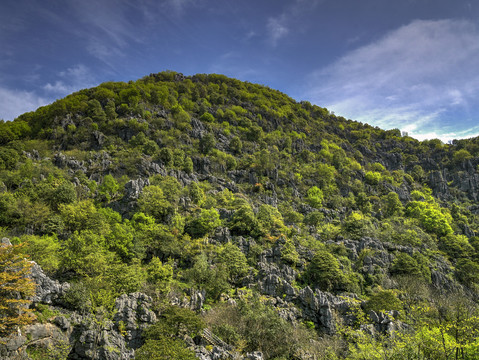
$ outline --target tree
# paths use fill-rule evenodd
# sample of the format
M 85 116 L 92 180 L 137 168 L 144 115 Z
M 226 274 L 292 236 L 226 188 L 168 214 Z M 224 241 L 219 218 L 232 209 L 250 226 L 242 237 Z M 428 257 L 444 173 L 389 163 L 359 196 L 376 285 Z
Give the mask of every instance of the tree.
M 158 220 L 162 220 L 166 215 L 172 211 L 172 207 L 170 203 L 166 199 L 164 195 L 163 190 L 158 186 L 152 185 L 144 188 L 142 193 L 139 198 L 138 203 L 140 210 L 146 214 L 152 216 Z
M 307 192 L 307 196 L 306 200 L 312 207 L 317 208 L 321 208 L 322 204 L 324 198 L 322 190 L 315 186 L 312 186 Z
M 397 193 L 393 192 L 389 192 L 384 198 L 385 210 L 385 212 L 387 216 L 402 215 L 403 207 L 401 202 Z
M 322 291 L 327 291 L 343 289 L 346 282 L 346 278 L 343 272 L 341 271 L 338 260 L 331 254 L 327 251 L 321 250 L 316 253 L 308 267 L 305 274 L 307 279 L 308 280 L 319 287 Z
M 456 164 L 460 164 L 469 159 L 473 157 L 472 156 L 466 149 L 460 149 L 453 154 L 453 162 Z
M 22 245 L 11 245 L 9 241 L 6 243 L 0 243 L 0 336 L 5 336 L 11 333 L 17 327 L 29 324 L 35 319 L 28 307 L 31 302 L 28 298 L 35 294 L 35 284 L 32 279 L 27 277 L 31 271 L 33 264 L 25 259 L 22 253 Z
M 214 135 L 210 133 L 208 133 L 202 137 L 201 138 L 199 143 L 200 151 L 201 153 L 206 155 L 207 154 L 215 147 L 216 143 L 216 141 Z
M 112 175 L 109 174 L 104 176 L 103 181 L 99 188 L 99 194 L 100 194 L 105 198 L 106 202 L 109 202 L 115 196 L 119 189 L 119 185 L 115 179 Z
M 216 209 L 212 208 L 213 209 L 201 209 L 200 213 L 195 218 L 188 222 L 186 226 L 186 230 L 192 237 L 196 238 L 204 236 L 216 228 L 221 225 L 220 215 Z
M 235 245 L 229 242 L 219 249 L 218 257 L 219 263 L 223 265 L 226 269 L 228 273 L 228 277 L 229 281 L 233 283 L 237 283 L 247 274 L 249 269 L 246 258 L 243 252 Z

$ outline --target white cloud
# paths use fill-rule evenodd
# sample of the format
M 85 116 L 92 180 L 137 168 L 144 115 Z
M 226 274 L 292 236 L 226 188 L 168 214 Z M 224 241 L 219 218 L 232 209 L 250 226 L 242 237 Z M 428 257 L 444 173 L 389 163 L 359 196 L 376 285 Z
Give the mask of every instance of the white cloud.
M 32 92 L 2 88 L 0 86 L 0 119 L 7 120 L 12 120 L 25 112 L 32 111 L 41 106 L 45 105 L 50 102 L 49 100 L 39 96 Z
M 276 46 L 279 40 L 285 36 L 287 33 L 288 35 L 289 30 L 281 20 L 282 19 L 274 18 L 269 18 L 268 21 L 267 26 L 270 38 L 273 46 Z
M 281 39 L 285 37 L 290 32 L 290 28 L 295 27 L 296 32 L 298 24 L 302 22 L 301 20 L 317 6 L 321 0 L 295 0 L 293 3 L 286 7 L 280 15 L 268 18 L 266 26 L 270 44 L 275 47 Z
M 385 128 L 413 129 L 409 133 L 418 138 L 435 134 L 442 139 L 444 134 L 451 136 L 462 134 L 469 136 L 467 120 L 469 109 L 475 106 L 479 109 L 477 101 L 479 93 L 479 32 L 475 25 L 467 21 L 451 20 L 425 21 L 417 20 L 392 32 L 375 42 L 352 51 L 329 66 L 312 74 L 310 88 L 305 97 L 318 104 L 334 110 L 337 114 Z M 446 117 L 452 114 L 464 115 L 464 124 L 448 124 Z M 448 129 L 444 125 L 454 125 Z
M 50 93 L 62 96 L 69 94 L 75 91 L 95 85 L 94 78 L 90 71 L 86 66 L 82 64 L 77 65 L 59 73 L 58 75 L 60 79 L 53 83 L 48 83 L 42 88 Z

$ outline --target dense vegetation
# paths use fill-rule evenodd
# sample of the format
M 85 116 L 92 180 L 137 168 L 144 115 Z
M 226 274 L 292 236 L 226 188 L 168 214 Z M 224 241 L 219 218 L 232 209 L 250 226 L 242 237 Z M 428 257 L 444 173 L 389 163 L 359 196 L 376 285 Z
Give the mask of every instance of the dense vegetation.
M 120 294 L 140 291 L 152 296 L 163 319 L 146 332 L 144 345 L 137 351 L 138 358 L 151 358 L 155 353 L 174 354 L 164 358 L 190 359 L 193 355 L 182 340 L 185 334 L 193 336 L 207 326 L 239 352 L 261 350 L 267 359 L 308 358 L 307 353 L 329 358 L 470 359 L 479 357 L 477 294 L 479 290 L 479 243 L 477 214 L 479 138 L 444 144 L 438 140 L 420 142 L 395 130 L 386 131 L 333 115 L 327 109 L 294 100 L 276 90 L 218 75 L 196 75 L 189 77 L 165 71 L 130 83 L 110 82 L 78 92 L 0 126 L 0 230 L 54 278 L 73 284 L 64 300 L 71 310 L 111 318 L 114 301 Z M 322 323 L 301 312 L 294 320 L 279 311 L 278 299 L 296 306 L 280 289 L 274 296 L 258 287 L 266 255 L 279 249 L 280 257 L 274 261 L 278 267 L 292 269 L 294 279 L 290 284 L 296 292 L 308 287 L 349 299 L 349 313 L 335 316 L 335 331 L 325 331 Z M 173 296 L 189 293 L 190 289 L 204 290 L 207 297 L 200 315 L 167 305 Z M 372 315 L 387 311 L 400 326 L 394 331 L 371 331 Z M 375 243 L 377 247 L 358 248 L 361 242 Z M 388 244 L 385 257 L 376 244 Z M 141 185 L 136 191 L 131 181 L 141 179 Z

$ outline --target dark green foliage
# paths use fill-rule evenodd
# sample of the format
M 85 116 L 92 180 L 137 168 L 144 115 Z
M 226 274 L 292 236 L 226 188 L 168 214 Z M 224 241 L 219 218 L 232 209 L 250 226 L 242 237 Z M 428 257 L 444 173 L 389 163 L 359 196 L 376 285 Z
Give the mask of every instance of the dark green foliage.
M 252 209 L 248 205 L 244 205 L 237 210 L 236 210 L 233 216 L 229 225 L 230 228 L 233 233 L 239 235 L 246 235 L 257 236 L 259 232 L 259 225 L 255 215 Z
M 185 230 L 188 233 L 193 237 L 201 237 L 206 235 L 212 231 L 216 228 L 221 225 L 219 215 L 216 209 L 201 209 L 200 213 L 187 223 Z
M 406 253 L 400 251 L 397 255 L 394 261 L 390 270 L 392 274 L 397 275 L 403 275 L 422 276 L 421 268 L 415 259 Z
M 162 313 L 159 321 L 145 330 L 143 335 L 146 341 L 144 345 L 137 350 L 134 358 L 147 360 L 152 359 L 179 360 L 192 360 L 196 359 L 194 352 L 188 349 L 185 343 L 177 338 L 181 334 L 187 334 L 194 336 L 200 333 L 205 326 L 204 321 L 191 310 L 173 306 L 169 306 Z
M 344 273 L 340 270 L 339 263 L 335 257 L 330 253 L 326 251 L 318 251 L 308 266 L 305 276 L 305 280 L 315 285 L 323 291 L 331 291 L 346 290 L 348 287 L 348 282 Z
M 226 269 L 228 276 L 229 281 L 234 284 L 237 283 L 239 284 L 242 278 L 247 275 L 249 269 L 245 255 L 241 251 L 237 246 L 231 243 L 227 243 L 219 249 L 217 257 L 218 259 L 218 263 Z
M 207 255 L 203 253 L 195 257 L 192 268 L 188 269 L 185 275 L 186 279 L 192 283 L 197 288 L 206 290 L 207 296 L 213 299 L 218 299 L 221 294 L 227 291 L 230 287 L 228 280 L 228 272 L 222 264 L 214 265 L 209 262 Z
M 445 252 L 450 258 L 454 259 L 458 259 L 470 256 L 473 252 L 473 247 L 469 243 L 468 239 L 463 235 L 456 235 L 450 234 L 443 237 L 439 240 L 439 249 Z
M 206 155 L 207 154 L 215 147 L 216 143 L 215 137 L 210 133 L 208 133 L 201 138 L 199 144 L 199 149 L 201 153 Z

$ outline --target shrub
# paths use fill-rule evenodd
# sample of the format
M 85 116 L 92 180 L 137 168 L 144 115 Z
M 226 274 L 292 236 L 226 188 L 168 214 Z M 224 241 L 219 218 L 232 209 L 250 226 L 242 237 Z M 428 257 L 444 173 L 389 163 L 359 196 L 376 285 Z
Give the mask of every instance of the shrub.
M 378 185 L 381 180 L 381 173 L 373 171 L 367 171 L 365 175 L 365 180 L 367 184 L 372 185 Z

